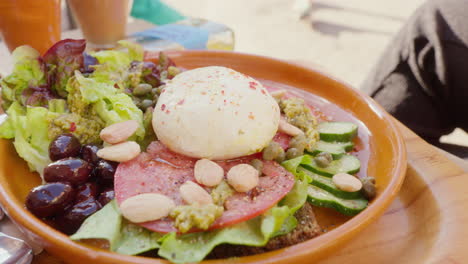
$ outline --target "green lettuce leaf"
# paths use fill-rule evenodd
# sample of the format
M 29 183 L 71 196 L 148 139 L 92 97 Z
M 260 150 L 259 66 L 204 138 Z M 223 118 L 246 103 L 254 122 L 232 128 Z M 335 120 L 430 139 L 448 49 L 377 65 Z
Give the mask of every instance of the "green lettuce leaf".
M 113 200 L 97 212 L 86 219 L 78 231 L 70 237 L 72 240 L 95 239 L 103 239 L 109 242 L 111 250 L 123 254 L 134 255 L 154 249 L 159 248 L 160 244 L 159 242 L 164 235 L 154 232 L 152 232 L 139 226 L 132 224 L 122 218 L 121 214 L 115 200 Z
M 48 153 L 48 147 L 50 143 L 48 136 L 48 121 L 47 121 L 49 110 L 42 107 L 23 107 L 18 102 L 14 102 L 7 111 L 8 117 L 4 124 L 0 128 L 0 134 L 7 136 L 14 139 L 13 143 L 19 156 L 26 160 L 29 166 L 32 171 L 37 171 L 42 175 L 44 167 L 51 162 Z
M 104 99 L 97 102 L 93 105 L 93 110 L 98 114 L 100 118 L 106 122 L 106 126 L 116 123 L 121 122 L 128 120 L 136 120 L 140 124 L 135 134 L 138 141 L 143 140 L 145 135 L 145 130 L 143 124 L 143 114 L 141 110 L 134 104 L 131 98 L 127 95 L 123 93 L 120 93 L 109 96 Z
M 41 61 L 39 52 L 29 46 L 20 46 L 14 50 L 12 54 L 14 66 L 11 74 L 5 77 L 0 80 L 0 85 L 2 92 L 2 96 L 5 110 L 12 102 L 16 101 L 21 102 L 21 95 L 24 90 L 30 86 L 39 86 L 46 83 L 45 76 L 45 67 Z
M 70 93 L 72 89 L 71 84 L 76 83 L 80 91 L 82 99 L 85 103 L 90 104 L 98 101 L 108 97 L 117 93 L 117 89 L 105 82 L 100 82 L 93 78 L 87 78 L 82 75 L 79 71 L 75 71 L 76 82 L 69 81 L 67 87 L 67 91 Z
M 110 245 L 110 249 L 114 251 L 118 246 L 119 241 L 121 237 L 120 233 L 122 222 L 122 218 L 119 209 L 114 199 L 101 209 L 86 219 L 76 233 L 70 237 L 72 240 L 91 239 L 104 239 L 108 241 Z
M 140 76 L 141 74 L 141 67 L 138 69 L 133 69 L 130 73 L 130 64 L 134 61 L 142 61 L 144 52 L 143 48 L 138 44 L 127 41 L 119 41 L 120 49 L 99 51 L 91 54 L 101 63 L 92 67 L 96 70 L 92 73 L 91 77 L 99 82 L 108 84 L 113 86 L 116 84 L 122 91 L 125 87 L 134 86 L 135 80 L 139 82 L 139 78 L 133 78 L 133 75 Z
M 131 255 L 135 255 L 151 250 L 156 249 L 160 247 L 160 240 L 166 235 L 155 232 L 153 232 L 142 227 L 131 223 L 123 219 L 123 224 L 121 228 L 121 237 L 118 246 L 115 251 L 122 254 Z
M 143 61 L 144 57 L 144 50 L 143 46 L 142 46 L 137 43 L 126 40 L 121 40 L 117 42 L 121 48 L 126 48 L 127 50 L 128 55 L 131 61 Z

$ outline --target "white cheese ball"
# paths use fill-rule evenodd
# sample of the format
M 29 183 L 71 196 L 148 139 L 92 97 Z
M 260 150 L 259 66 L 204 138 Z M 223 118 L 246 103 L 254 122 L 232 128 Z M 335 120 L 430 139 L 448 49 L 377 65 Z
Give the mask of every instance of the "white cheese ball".
M 159 140 L 174 152 L 197 158 L 205 158 L 213 160 L 229 159 L 247 155 L 260 151 L 267 146 L 277 132 L 280 118 L 280 110 L 278 104 L 263 86 L 253 78 L 225 67 L 213 66 L 185 71 L 169 81 L 161 93 L 155 108 L 152 122 L 154 130 Z

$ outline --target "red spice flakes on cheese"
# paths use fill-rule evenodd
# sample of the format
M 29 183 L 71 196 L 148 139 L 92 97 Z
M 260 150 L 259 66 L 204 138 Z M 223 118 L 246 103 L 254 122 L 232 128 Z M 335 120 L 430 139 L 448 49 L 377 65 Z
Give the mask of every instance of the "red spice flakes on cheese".
M 250 82 L 249 83 L 249 87 L 254 90 L 256 90 L 257 84 L 257 83 L 252 81 Z
M 164 104 L 161 105 L 161 110 L 164 111 L 166 107 L 166 105 Z
M 177 104 L 177 105 L 181 105 L 184 104 L 185 100 L 183 99 L 181 99 Z
M 249 117 L 248 115 L 249 119 L 254 120 L 255 118 L 255 117 L 252 112 L 249 112 Z

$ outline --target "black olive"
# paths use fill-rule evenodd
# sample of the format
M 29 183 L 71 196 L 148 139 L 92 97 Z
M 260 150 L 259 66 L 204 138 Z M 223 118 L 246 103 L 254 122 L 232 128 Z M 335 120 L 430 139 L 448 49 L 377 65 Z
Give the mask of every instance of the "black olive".
M 49 156 L 52 161 L 60 160 L 60 159 L 72 157 L 76 157 L 80 154 L 81 145 L 78 139 L 73 135 L 69 133 L 65 133 L 67 134 L 62 134 L 58 136 L 50 143 L 49 148 Z
M 66 234 L 70 235 L 76 232 L 86 218 L 98 211 L 102 206 L 94 199 L 89 199 L 75 204 L 67 210 L 64 214 L 57 217 L 55 221 L 58 226 L 60 230 Z
M 115 171 L 116 171 L 118 164 L 118 163 L 110 161 L 104 160 L 100 160 L 95 168 L 95 174 L 98 178 L 99 179 L 105 183 L 113 183 Z
M 81 202 L 90 199 L 90 198 L 95 199 L 97 196 L 98 191 L 97 190 L 97 184 L 94 182 L 87 182 L 77 188 L 77 191 L 75 201 L 77 202 Z
M 72 186 L 68 183 L 57 182 L 55 183 L 51 183 L 39 186 L 31 190 L 26 199 L 25 205 L 28 210 L 32 213 L 38 217 L 49 217 L 63 212 L 67 206 L 71 204 L 75 198 L 75 192 Z
M 99 196 L 98 200 L 101 205 L 104 206 L 108 203 L 114 199 L 115 195 L 114 190 L 111 188 L 107 188 L 109 189 L 105 189 Z
M 78 158 L 69 158 L 56 161 L 48 165 L 44 170 L 44 180 L 47 182 L 69 182 L 74 185 L 78 185 L 86 182 L 88 179 L 92 170 L 92 169 L 88 162 Z
M 95 165 L 99 161 L 99 157 L 97 155 L 99 148 L 97 145 L 91 144 L 85 144 L 87 145 L 83 145 L 81 149 L 81 155 L 82 159 L 86 161 L 91 164 Z

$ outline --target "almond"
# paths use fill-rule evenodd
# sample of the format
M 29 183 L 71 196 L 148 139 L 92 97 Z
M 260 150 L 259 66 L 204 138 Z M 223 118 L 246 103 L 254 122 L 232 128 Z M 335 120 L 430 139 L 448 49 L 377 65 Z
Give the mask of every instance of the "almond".
M 218 185 L 222 181 L 224 177 L 224 172 L 223 168 L 216 163 L 210 160 L 206 159 L 200 159 L 195 163 L 194 172 L 194 176 L 198 183 L 209 187 L 213 187 Z
M 119 162 L 123 162 L 131 160 L 139 155 L 141 151 L 140 147 L 135 141 L 129 141 L 109 146 L 101 149 L 97 152 L 97 156 L 103 159 L 113 161 Z
M 362 186 L 362 182 L 357 178 L 352 175 L 345 173 L 338 173 L 333 176 L 332 180 L 336 187 L 341 190 L 343 191 L 350 192 L 355 192 L 361 190 Z
M 191 205 L 192 204 L 198 204 L 200 205 L 205 204 L 209 204 L 213 203 L 212 198 L 208 192 L 200 186 L 192 181 L 188 181 L 181 185 L 179 189 L 181 196 L 185 202 Z
M 227 176 L 227 180 L 230 185 L 238 192 L 245 192 L 249 191 L 257 186 L 259 181 L 259 174 L 257 169 L 252 166 L 248 164 L 240 164 L 233 167 L 228 171 Z
M 116 144 L 122 142 L 123 142 L 133 135 L 135 133 L 139 126 L 138 122 L 134 120 L 129 120 L 122 122 L 113 124 L 101 130 L 100 134 L 100 138 L 104 141 L 111 144 Z
M 144 193 L 129 198 L 123 201 L 120 205 L 120 210 L 123 216 L 127 219 L 134 223 L 138 223 L 156 220 L 163 218 L 169 215 L 170 211 L 175 207 L 174 201 L 170 198 L 164 195 L 155 193 Z
M 278 131 L 294 137 L 295 136 L 305 133 L 300 129 L 298 128 L 297 127 L 290 124 L 285 120 L 284 119 L 280 119 Z

